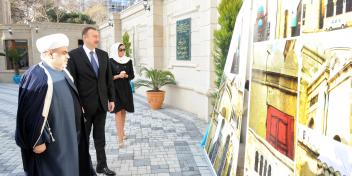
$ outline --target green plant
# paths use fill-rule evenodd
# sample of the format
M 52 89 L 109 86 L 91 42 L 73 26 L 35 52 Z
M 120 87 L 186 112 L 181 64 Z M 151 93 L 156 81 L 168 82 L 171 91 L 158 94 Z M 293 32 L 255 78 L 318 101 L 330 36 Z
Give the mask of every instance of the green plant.
M 152 89 L 151 91 L 155 91 L 156 92 L 160 91 L 160 89 L 161 87 L 169 84 L 174 85 L 176 85 L 175 77 L 174 76 L 170 71 L 166 71 L 155 69 L 149 69 L 145 67 L 142 67 L 140 70 L 140 75 L 144 75 L 147 79 L 138 79 L 135 83 L 136 88 L 143 87 L 143 86 Z
M 85 24 L 83 23 L 88 24 L 95 24 L 95 20 L 94 22 L 88 15 L 78 12 L 72 12 L 68 13 L 65 13 L 62 18 L 60 22 L 66 23 L 70 23 Z
M 15 71 L 15 74 L 18 75 L 19 75 L 19 69 L 18 62 L 27 52 L 28 51 L 24 51 L 21 53 L 15 48 L 7 48 L 9 49 L 5 49 L 5 55 L 12 61 L 13 67 Z
M 129 40 L 129 35 L 126 31 L 123 36 L 123 43 L 125 46 L 126 52 L 126 56 L 129 57 L 130 57 L 132 51 L 131 48 L 131 42 Z
M 220 29 L 216 30 L 214 33 L 214 40 L 215 44 L 214 53 L 214 61 L 216 78 L 215 82 L 217 89 L 220 86 L 224 69 L 229 48 L 237 15 L 242 5 L 242 0 L 222 0 L 217 8 L 219 15 L 218 22 L 220 26 Z
M 94 24 L 97 23 L 93 20 L 87 15 L 80 12 L 69 12 L 63 9 L 55 7 L 54 7 L 47 10 L 46 13 L 50 22 L 65 23 L 88 24 Z

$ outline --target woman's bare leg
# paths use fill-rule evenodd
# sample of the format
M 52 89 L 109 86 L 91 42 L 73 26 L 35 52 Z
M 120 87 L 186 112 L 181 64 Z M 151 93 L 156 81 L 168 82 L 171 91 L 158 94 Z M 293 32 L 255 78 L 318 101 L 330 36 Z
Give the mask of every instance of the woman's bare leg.
M 115 113 L 115 120 L 117 132 L 119 146 L 120 145 L 123 143 L 123 127 L 122 123 L 123 125 L 122 116 L 122 111 L 118 111 L 120 112 Z
M 123 108 L 123 110 L 121 110 L 122 128 L 123 129 L 122 131 L 123 135 L 122 133 L 123 136 L 123 139 L 126 139 L 125 130 L 125 122 L 126 116 L 126 112 Z

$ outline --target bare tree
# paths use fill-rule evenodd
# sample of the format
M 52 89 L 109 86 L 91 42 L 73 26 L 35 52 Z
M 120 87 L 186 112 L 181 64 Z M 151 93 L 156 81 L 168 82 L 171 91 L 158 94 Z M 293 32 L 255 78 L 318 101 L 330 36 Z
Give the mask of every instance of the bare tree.
M 21 22 L 23 23 L 26 16 L 26 11 L 24 11 L 26 6 L 24 2 L 25 1 L 17 0 L 10 0 L 11 12 L 11 17 L 13 22 L 16 23 L 21 23 Z
M 75 12 L 80 11 L 80 0 L 63 0 L 59 1 L 56 1 L 58 2 L 54 5 L 57 7 L 61 7 L 65 9 L 66 11 L 71 12 Z
M 48 19 L 46 14 L 47 6 L 46 4 L 51 3 L 52 3 L 52 0 L 10 0 L 11 8 L 11 17 L 14 23 L 27 23 L 37 21 L 47 21 Z
M 47 14 L 48 11 L 51 10 L 55 13 L 56 18 L 55 21 L 59 23 L 60 20 L 67 11 L 70 12 L 79 11 L 80 9 L 80 0 L 10 0 L 11 6 L 11 16 L 14 23 L 22 23 L 37 22 L 50 21 L 50 20 Z
M 107 21 L 108 17 L 108 9 L 102 3 L 98 3 L 98 4 L 91 5 L 90 8 L 89 6 L 85 12 L 88 16 L 89 16 L 98 24 L 102 24 L 102 23 Z

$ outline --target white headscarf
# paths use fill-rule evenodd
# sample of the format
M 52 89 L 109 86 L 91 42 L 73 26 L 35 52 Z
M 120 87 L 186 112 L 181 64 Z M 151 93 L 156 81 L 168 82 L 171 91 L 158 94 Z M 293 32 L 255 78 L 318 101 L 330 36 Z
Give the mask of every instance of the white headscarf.
M 123 43 L 116 42 L 118 43 L 113 44 L 110 49 L 110 55 L 112 58 L 112 59 L 121 64 L 125 64 L 131 60 L 131 58 L 130 58 L 125 55 L 121 57 L 119 57 L 118 52 L 119 47 L 118 49 L 118 47 Z

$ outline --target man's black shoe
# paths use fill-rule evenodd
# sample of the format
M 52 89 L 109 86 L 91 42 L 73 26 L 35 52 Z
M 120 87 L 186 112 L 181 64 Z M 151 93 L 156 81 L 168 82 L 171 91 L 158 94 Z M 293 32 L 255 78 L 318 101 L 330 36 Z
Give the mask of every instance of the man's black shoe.
M 111 170 L 107 167 L 103 167 L 105 168 L 97 168 L 96 172 L 97 170 L 97 173 L 102 173 L 109 176 L 114 176 L 117 174 L 115 172 Z

